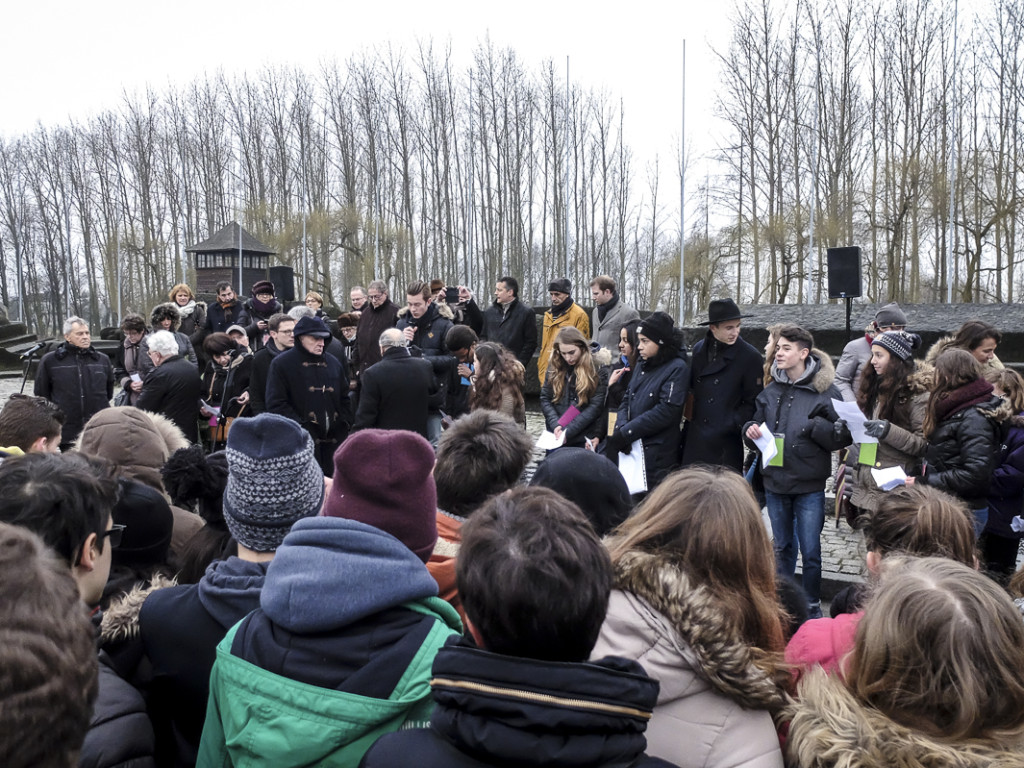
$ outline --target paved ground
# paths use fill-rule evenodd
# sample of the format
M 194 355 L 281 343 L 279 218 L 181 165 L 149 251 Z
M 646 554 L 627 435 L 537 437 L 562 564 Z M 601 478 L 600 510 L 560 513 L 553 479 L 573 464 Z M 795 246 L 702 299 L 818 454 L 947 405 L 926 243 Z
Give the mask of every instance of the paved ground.
M 863 539 L 860 533 L 851 530 L 847 524 L 842 521 L 837 529 L 833 518 L 828 518 L 822 535 L 823 557 L 823 597 L 829 600 L 836 591 L 852 581 L 860 580 L 864 562 Z M 10 395 L 21 390 L 21 377 L 0 374 L 0 407 Z M 530 410 L 527 414 L 527 428 L 535 436 L 539 436 L 544 427 L 543 418 L 539 412 Z M 537 461 L 543 458 L 544 451 L 535 451 L 534 460 L 523 475 L 527 480 L 532 476 Z M 24 391 L 31 393 L 33 384 L 29 380 Z M 767 515 L 764 514 L 765 524 L 768 525 Z

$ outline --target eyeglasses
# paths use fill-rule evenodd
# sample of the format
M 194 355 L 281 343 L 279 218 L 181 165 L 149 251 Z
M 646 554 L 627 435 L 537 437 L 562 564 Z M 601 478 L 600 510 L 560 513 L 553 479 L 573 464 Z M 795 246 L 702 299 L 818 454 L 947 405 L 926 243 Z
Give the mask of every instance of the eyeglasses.
M 379 300 L 384 298 L 384 294 L 368 294 L 368 297 L 370 301 L 374 301 Z
M 122 541 L 123 533 L 127 526 L 122 524 L 113 524 L 111 528 L 100 535 L 99 538 L 109 537 L 111 546 L 115 548 L 119 546 Z

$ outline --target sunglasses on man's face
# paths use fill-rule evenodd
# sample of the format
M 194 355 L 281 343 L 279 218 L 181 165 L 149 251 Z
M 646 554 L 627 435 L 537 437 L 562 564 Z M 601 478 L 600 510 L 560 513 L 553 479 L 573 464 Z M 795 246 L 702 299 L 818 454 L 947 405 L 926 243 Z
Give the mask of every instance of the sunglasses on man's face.
M 114 524 L 110 529 L 104 532 L 99 538 L 109 537 L 111 546 L 115 548 L 120 546 L 126 525 L 120 524 Z

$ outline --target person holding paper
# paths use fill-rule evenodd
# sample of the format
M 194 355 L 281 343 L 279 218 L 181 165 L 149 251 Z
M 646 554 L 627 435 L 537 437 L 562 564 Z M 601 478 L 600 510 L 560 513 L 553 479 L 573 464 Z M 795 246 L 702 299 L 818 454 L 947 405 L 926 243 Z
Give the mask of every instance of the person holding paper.
M 884 469 L 899 466 L 910 476 L 920 471 L 920 459 L 928 446 L 921 433 L 929 392 L 930 371 L 918 371 L 911 354 L 922 344 L 919 336 L 902 331 L 886 331 L 875 336 L 872 342 L 870 361 L 861 378 L 856 402 L 862 413 L 866 415 L 865 432 L 879 442 L 852 445 L 847 458 L 847 477 L 852 487 L 851 503 L 862 513 L 875 511 L 885 492 L 879 489 L 871 473 L 871 469 Z
M 553 352 L 544 383 L 539 395 L 547 429 L 560 438 L 564 432 L 563 446 L 584 447 L 586 441 L 601 437 L 602 419 L 608 384 L 608 365 L 610 361 L 607 349 L 599 352 L 600 360 L 596 359 L 585 336 L 577 328 L 569 326 L 559 331 L 554 341 Z
M 779 575 L 794 576 L 798 545 L 802 559 L 802 583 L 808 598 L 808 613 L 811 618 L 820 617 L 821 547 L 820 536 L 824 523 L 824 485 L 831 472 L 831 453 L 850 444 L 851 438 L 846 423 L 840 420 L 830 402 L 841 397 L 834 383 L 834 368 L 827 354 L 813 348 L 813 336 L 806 330 L 793 324 L 780 328 L 778 346 L 772 368 L 772 381 L 756 398 L 753 419 L 744 426 L 744 434 L 751 448 L 762 435 L 761 424 L 766 423 L 775 435 L 777 454 L 762 471 Z
M 648 489 L 653 489 L 677 465 L 680 436 L 679 426 L 688 388 L 689 375 L 681 340 L 677 337 L 672 318 L 665 312 L 656 312 L 641 321 L 637 329 L 637 347 L 640 359 L 617 414 L 615 428 L 605 441 L 605 455 L 616 462 L 620 453 L 629 454 L 635 441 L 641 441 Z

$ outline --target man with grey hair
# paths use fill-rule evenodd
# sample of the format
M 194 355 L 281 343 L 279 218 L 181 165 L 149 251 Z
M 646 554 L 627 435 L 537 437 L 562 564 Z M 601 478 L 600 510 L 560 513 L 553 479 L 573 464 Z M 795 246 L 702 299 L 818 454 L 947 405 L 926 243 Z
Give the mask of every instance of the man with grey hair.
M 357 285 L 350 290 L 351 313 L 355 315 L 357 319 L 361 316 L 362 311 L 367 308 L 368 302 L 367 290 L 363 286 Z
M 197 443 L 199 438 L 197 425 L 199 400 L 201 395 L 201 381 L 196 367 L 186 358 L 181 355 L 179 342 L 171 332 L 162 330 L 151 334 L 148 340 L 148 355 L 155 366 L 146 377 L 137 405 L 140 409 L 163 415 L 175 423 L 192 443 Z
M 358 348 L 360 365 L 359 376 L 371 365 L 381 360 L 381 354 L 378 341 L 383 331 L 396 325 L 398 308 L 388 297 L 387 285 L 382 280 L 374 280 L 369 284 L 367 292 L 368 303 L 362 311 L 357 326 L 356 343 Z
M 401 429 L 416 432 L 427 438 L 428 412 L 432 399 L 438 392 L 431 364 L 422 358 L 410 355 L 403 332 L 394 327 L 383 331 L 378 338 L 380 361 L 363 372 L 361 395 L 353 429 Z
M 62 431 L 61 450 L 69 450 L 86 421 L 98 411 L 109 406 L 114 390 L 113 368 L 109 357 L 92 346 L 88 322 L 81 317 L 73 316 L 65 320 L 63 328 L 64 341 L 40 359 L 34 383 L 34 394 L 48 399 L 60 406 L 66 416 Z

